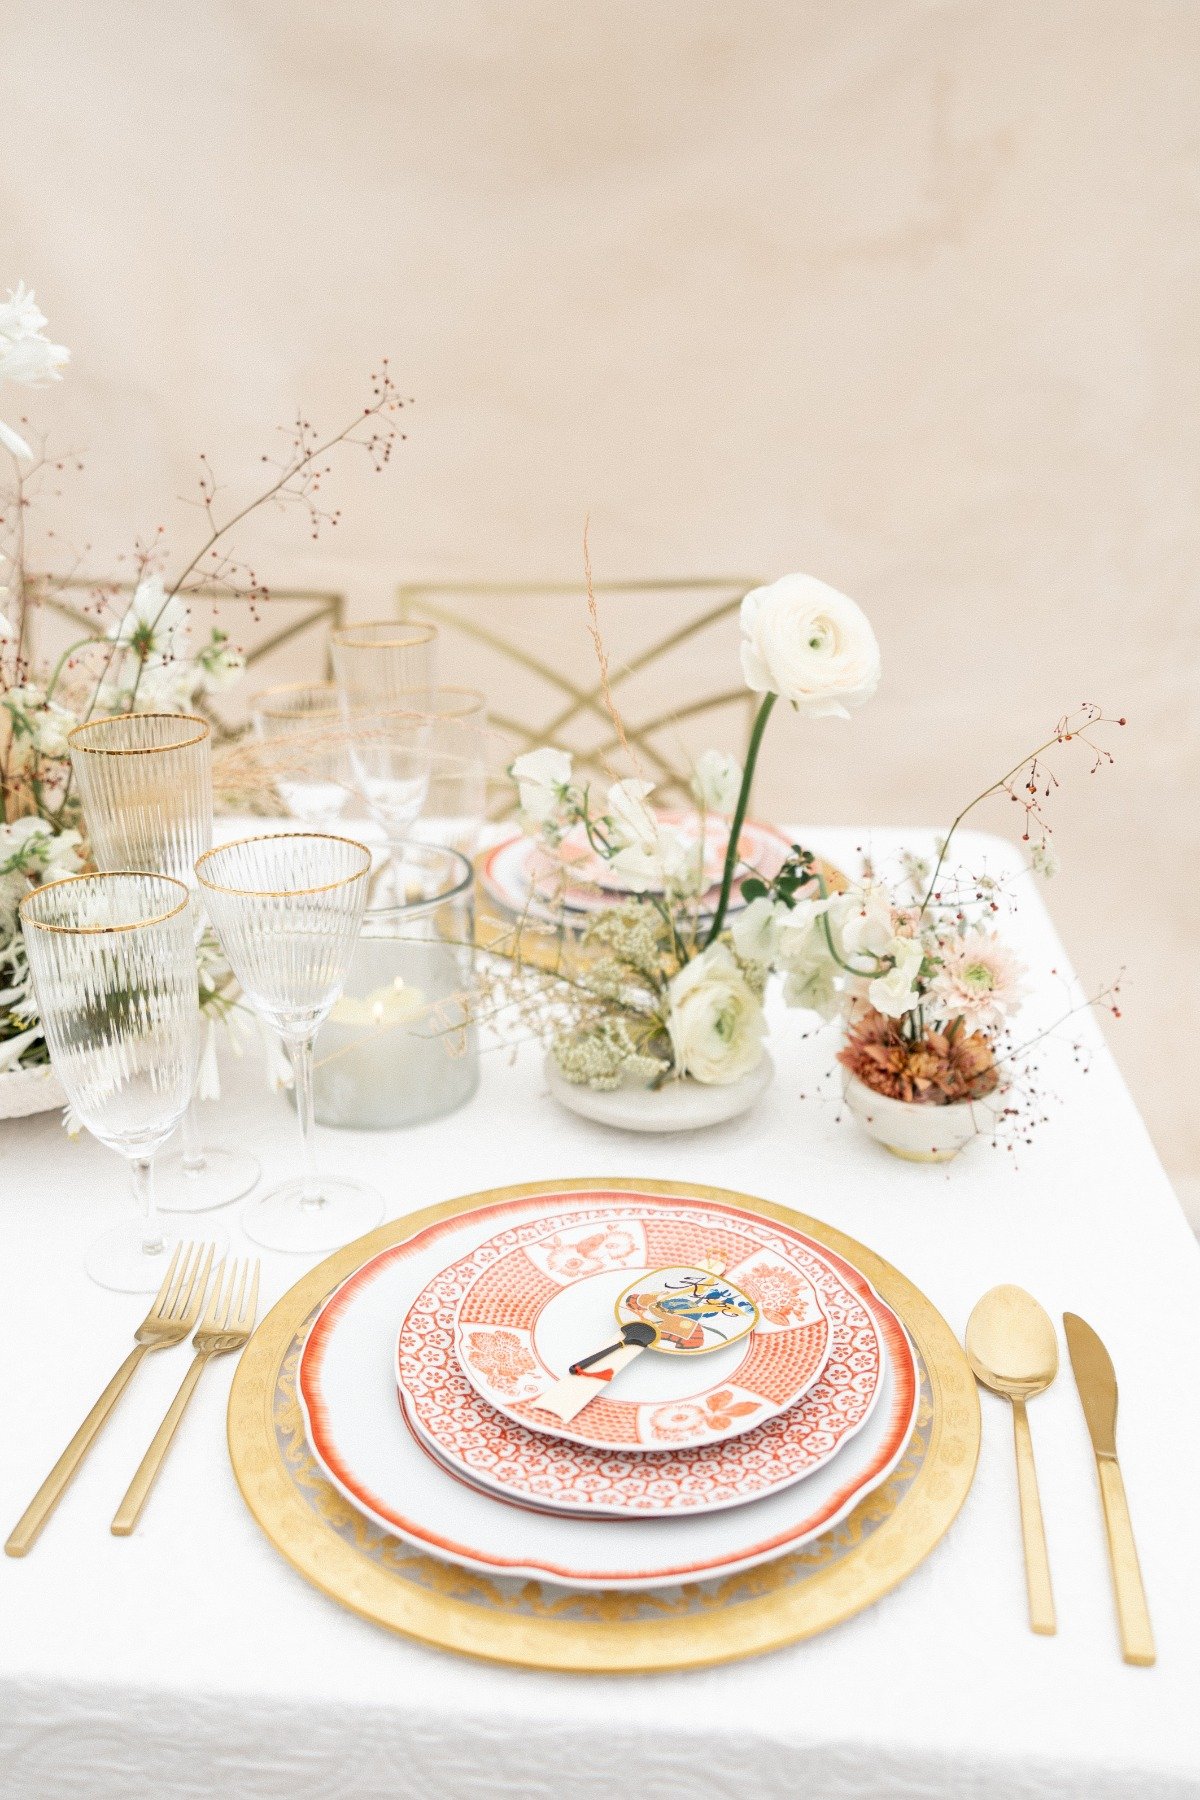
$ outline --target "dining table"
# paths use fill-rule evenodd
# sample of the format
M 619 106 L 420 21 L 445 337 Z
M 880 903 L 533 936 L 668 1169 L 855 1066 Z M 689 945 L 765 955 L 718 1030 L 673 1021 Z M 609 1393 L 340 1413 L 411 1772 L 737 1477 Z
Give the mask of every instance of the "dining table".
M 774 1081 L 753 1111 L 705 1131 L 627 1135 L 562 1110 L 549 1094 L 539 1046 L 484 1040 L 479 1090 L 454 1114 L 400 1131 L 316 1130 L 320 1159 L 379 1187 L 391 1219 L 479 1190 L 544 1180 L 643 1177 L 729 1188 L 815 1216 L 886 1257 L 928 1297 L 960 1339 L 978 1297 L 1001 1282 L 1028 1289 L 1056 1324 L 1058 1376 L 1029 1406 L 1058 1618 L 1056 1636 L 1029 1630 L 1009 1403 L 981 1390 L 982 1446 L 968 1498 L 942 1541 L 896 1590 L 830 1630 L 747 1660 L 659 1673 L 600 1675 L 511 1667 L 435 1649 L 356 1616 L 307 1583 L 270 1544 L 243 1501 L 227 1452 L 224 1420 L 235 1356 L 208 1371 L 136 1532 L 113 1537 L 108 1523 L 187 1365 L 185 1349 L 150 1356 L 30 1554 L 0 1560 L 0 1795 L 5 1800 L 350 1800 L 612 1800 L 882 1800 L 1200 1800 L 1200 1253 L 1094 1013 L 1082 997 L 1034 876 L 1014 844 L 964 832 L 959 853 L 1014 895 L 1009 931 L 1030 973 L 1021 1034 L 1040 1033 L 1032 1120 L 999 1145 L 980 1138 L 945 1165 L 899 1161 L 867 1136 L 843 1103 L 835 1029 L 769 1001 Z M 85 1244 L 131 1205 L 122 1162 L 53 1112 L 0 1124 L 0 1521 L 11 1526 L 126 1351 L 146 1303 L 93 1286 L 82 1268 Z M 1061 1330 L 1065 1311 L 1087 1318 L 1110 1349 L 1120 1386 L 1119 1449 L 1158 1650 L 1152 1668 L 1121 1660 L 1094 1461 Z M 202 1109 L 212 1136 L 253 1149 L 268 1180 L 293 1171 L 295 1123 L 252 1048 L 222 1051 L 222 1099 Z M 801 840 L 844 869 L 932 834 L 846 827 L 807 830 Z M 319 1258 L 262 1252 L 262 1316 Z M 247 1255 L 235 1207 L 195 1218 L 195 1236 L 218 1222 Z

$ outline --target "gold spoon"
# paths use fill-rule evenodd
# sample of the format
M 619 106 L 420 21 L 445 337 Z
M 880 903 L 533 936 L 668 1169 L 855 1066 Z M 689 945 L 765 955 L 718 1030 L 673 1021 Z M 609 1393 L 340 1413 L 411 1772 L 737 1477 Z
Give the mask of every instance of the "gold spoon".
M 1019 1497 L 1024 1545 L 1030 1624 L 1034 1632 L 1052 1636 L 1056 1631 L 1056 1618 L 1032 1442 L 1025 1401 L 1048 1387 L 1058 1370 L 1058 1348 L 1053 1324 L 1043 1308 L 1025 1291 L 1013 1285 L 1001 1285 L 987 1292 L 974 1307 L 966 1327 L 965 1341 L 968 1360 L 979 1382 L 1012 1402 Z

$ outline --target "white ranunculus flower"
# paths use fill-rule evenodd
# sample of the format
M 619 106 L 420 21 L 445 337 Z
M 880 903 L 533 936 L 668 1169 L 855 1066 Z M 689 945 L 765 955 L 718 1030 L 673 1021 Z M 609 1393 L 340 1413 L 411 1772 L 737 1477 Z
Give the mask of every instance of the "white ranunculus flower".
M 693 959 L 672 979 L 668 991 L 670 1009 L 667 1024 L 678 1072 L 706 1085 L 726 1085 L 742 1079 L 756 1067 L 762 1055 L 762 1041 L 766 1027 L 762 1007 L 727 945 L 717 942 Z
M 613 842 L 622 846 L 637 846 L 649 853 L 654 851 L 657 845 L 658 823 L 653 811 L 646 802 L 653 791 L 653 783 L 634 778 L 627 778 L 612 785 L 608 790 L 606 812 L 613 826 Z
M 24 386 L 39 386 L 61 378 L 60 367 L 69 360 L 69 352 L 65 347 L 52 344 L 42 333 L 47 321 L 36 304 L 34 294 L 21 283 L 0 304 L 0 379 Z M 30 447 L 18 433 L 0 421 L 0 444 L 25 461 L 33 459 Z
M 869 886 L 852 891 L 841 897 L 834 913 L 834 922 L 843 956 L 849 959 L 862 955 L 880 957 L 886 954 L 895 935 L 893 908 L 886 892 L 882 887 Z
M 775 692 L 809 717 L 848 716 L 848 711 L 872 697 L 880 678 L 880 654 L 873 630 L 861 609 L 851 599 L 812 577 L 795 573 L 746 595 L 741 606 L 742 662 L 747 685 L 756 692 Z
M 565 794 L 572 780 L 573 770 L 572 758 L 568 753 L 548 746 L 520 755 L 510 766 L 509 772 L 518 785 L 521 810 L 529 821 L 539 825 L 550 822 L 559 815 Z
M 919 1004 L 919 997 L 915 985 L 924 957 L 924 949 L 919 940 L 911 938 L 894 938 L 886 953 L 895 959 L 894 965 L 887 974 L 873 979 L 868 986 L 868 1000 L 875 1010 L 892 1018 L 898 1018 L 911 1011 Z
M 702 752 L 696 764 L 691 785 L 693 794 L 700 806 L 706 810 L 720 814 L 730 815 L 735 811 L 742 784 L 743 772 L 742 765 L 735 756 L 713 749 Z

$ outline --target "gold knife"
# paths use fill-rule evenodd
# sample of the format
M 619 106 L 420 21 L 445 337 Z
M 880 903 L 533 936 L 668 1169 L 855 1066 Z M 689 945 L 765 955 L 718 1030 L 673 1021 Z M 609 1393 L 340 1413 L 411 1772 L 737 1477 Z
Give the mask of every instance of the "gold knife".
M 1079 1316 L 1065 1312 L 1063 1319 L 1071 1363 L 1096 1461 L 1123 1656 L 1127 1663 L 1151 1667 L 1157 1658 L 1124 1485 L 1117 1458 L 1115 1433 L 1118 1391 L 1114 1367 L 1105 1346 L 1094 1330 Z

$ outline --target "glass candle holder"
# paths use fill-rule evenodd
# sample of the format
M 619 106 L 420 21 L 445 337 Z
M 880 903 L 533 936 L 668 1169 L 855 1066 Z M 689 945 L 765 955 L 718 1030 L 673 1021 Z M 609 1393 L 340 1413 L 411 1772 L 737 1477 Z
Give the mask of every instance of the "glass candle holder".
M 445 847 L 414 843 L 405 846 L 397 877 L 404 899 L 368 907 L 344 990 L 318 1034 L 314 1054 L 315 1119 L 328 1126 L 377 1129 L 414 1125 L 449 1113 L 468 1102 L 479 1084 L 477 1033 L 469 1015 L 474 973 L 474 906 L 472 866 L 463 855 Z

